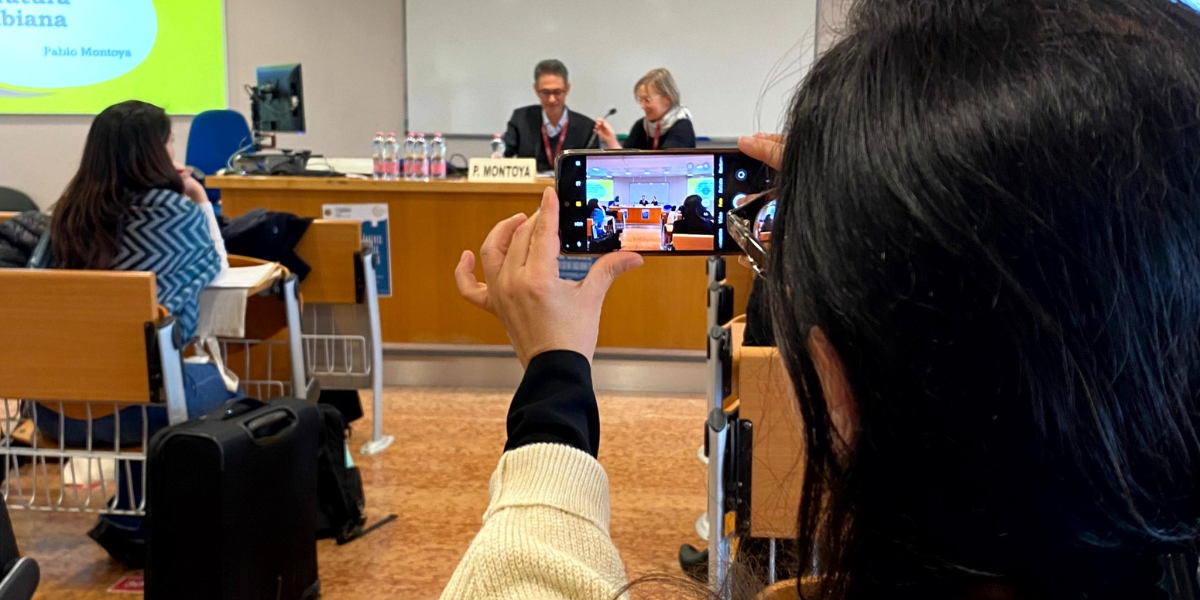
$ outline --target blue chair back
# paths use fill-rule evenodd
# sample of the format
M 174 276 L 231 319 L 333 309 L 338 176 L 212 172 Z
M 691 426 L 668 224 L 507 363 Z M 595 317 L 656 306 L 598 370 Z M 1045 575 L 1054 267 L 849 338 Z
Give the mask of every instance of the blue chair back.
M 192 122 L 189 135 L 186 156 L 186 164 L 198 169 L 207 175 L 215 174 L 219 170 L 226 167 L 231 156 L 238 151 L 250 145 L 253 141 L 252 133 L 245 119 L 240 113 L 230 110 L 211 110 L 197 115 Z M 219 201 L 221 191 L 211 189 L 207 191 L 211 201 Z

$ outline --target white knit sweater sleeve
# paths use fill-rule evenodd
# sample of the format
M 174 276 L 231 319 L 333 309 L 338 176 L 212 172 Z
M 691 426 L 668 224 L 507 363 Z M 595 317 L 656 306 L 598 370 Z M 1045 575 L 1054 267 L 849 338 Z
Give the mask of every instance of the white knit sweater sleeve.
M 504 453 L 490 481 L 490 503 L 479 531 L 443 592 L 443 600 L 460 599 L 485 600 L 529 599 L 612 600 L 626 581 L 624 567 L 609 535 L 609 496 L 607 475 L 601 465 L 589 454 L 564 444 L 534 444 Z

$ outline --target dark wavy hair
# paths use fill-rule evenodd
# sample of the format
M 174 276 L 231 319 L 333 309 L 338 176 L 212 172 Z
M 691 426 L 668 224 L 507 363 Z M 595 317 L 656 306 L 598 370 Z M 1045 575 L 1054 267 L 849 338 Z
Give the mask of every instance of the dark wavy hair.
M 141 101 L 128 101 L 108 107 L 93 120 L 85 145 L 79 169 L 54 207 L 51 225 L 51 241 L 56 267 L 73 269 L 110 269 L 118 252 L 120 219 L 125 213 L 134 194 L 154 189 L 168 189 L 182 194 L 183 184 L 166 149 L 171 133 L 171 121 L 163 109 Z
M 1077 598 L 1157 597 L 1158 553 L 1195 550 L 1200 518 L 1197 477 L 1200 370 L 1200 15 L 1178 2 L 1163 0 L 868 0 L 854 6 L 845 36 L 816 62 L 794 100 L 787 131 L 769 285 L 771 313 L 781 352 L 799 395 L 807 444 L 797 566 L 816 564 L 823 598 Z M 842 453 L 807 341 L 813 328 L 821 328 L 841 358 L 856 406 L 858 429 L 849 450 Z
M 703 205 L 703 197 L 694 194 L 686 197 L 680 207 L 680 212 L 682 217 L 692 222 L 708 222 L 712 220 L 712 216 Z

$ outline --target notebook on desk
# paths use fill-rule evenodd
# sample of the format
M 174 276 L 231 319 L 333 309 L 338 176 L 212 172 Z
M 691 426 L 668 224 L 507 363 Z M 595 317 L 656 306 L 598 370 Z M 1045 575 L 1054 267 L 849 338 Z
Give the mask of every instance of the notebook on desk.
M 281 269 L 279 263 L 267 263 L 260 265 L 228 268 L 206 287 L 212 289 L 254 289 L 260 287 L 276 278 Z

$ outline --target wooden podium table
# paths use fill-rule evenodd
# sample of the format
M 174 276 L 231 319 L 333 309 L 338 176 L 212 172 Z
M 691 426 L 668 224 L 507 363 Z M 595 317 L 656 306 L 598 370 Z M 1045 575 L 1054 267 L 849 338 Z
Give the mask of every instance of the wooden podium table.
M 453 272 L 463 250 L 477 251 L 494 224 L 521 211 L 530 214 L 538 208 L 543 190 L 553 183 L 548 180 L 530 184 L 482 184 L 456 180 L 425 182 L 385 181 L 339 178 L 212 176 L 205 183 L 222 191 L 223 215 L 233 218 L 258 207 L 320 219 L 324 204 L 386 203 L 388 208 L 393 296 L 379 299 L 384 343 L 497 345 L 509 343 L 496 318 L 471 306 L 457 293 Z M 599 346 L 611 348 L 698 350 L 705 349 L 706 295 L 705 259 L 701 257 L 650 257 L 643 267 L 621 276 L 607 296 L 600 328 Z M 738 312 L 744 309 L 752 275 L 730 256 L 726 268 L 729 282 L 734 286 Z

